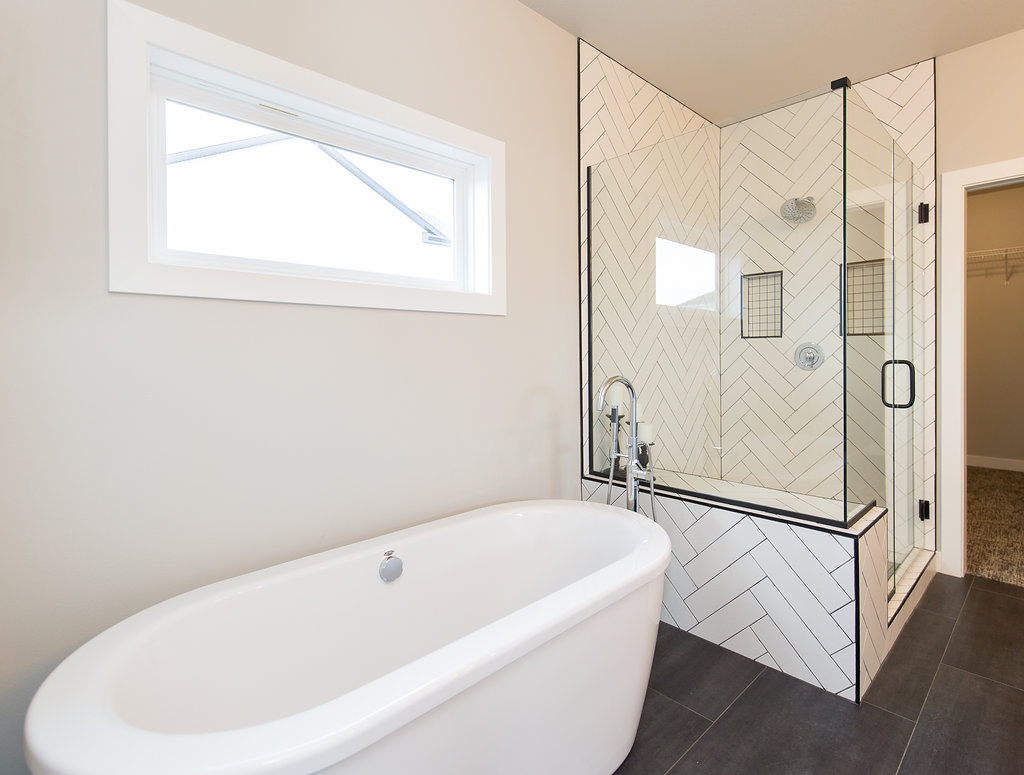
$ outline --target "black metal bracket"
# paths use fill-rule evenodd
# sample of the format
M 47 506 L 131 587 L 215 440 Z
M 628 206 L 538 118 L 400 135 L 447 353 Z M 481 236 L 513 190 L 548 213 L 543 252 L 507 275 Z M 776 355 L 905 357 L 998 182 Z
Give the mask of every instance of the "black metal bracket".
M 922 224 L 930 222 L 930 204 L 922 202 L 918 206 L 918 223 Z
M 840 88 L 845 87 L 849 88 L 853 85 L 849 77 L 843 77 L 832 81 L 830 87 L 833 91 Z
M 930 519 L 930 502 L 921 498 L 918 502 L 919 510 L 918 516 L 921 521 L 926 521 Z

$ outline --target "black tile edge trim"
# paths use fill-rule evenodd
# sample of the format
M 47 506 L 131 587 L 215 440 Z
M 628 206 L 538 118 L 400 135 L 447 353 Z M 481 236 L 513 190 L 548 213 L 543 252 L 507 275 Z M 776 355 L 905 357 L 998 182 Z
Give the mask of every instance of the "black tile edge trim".
M 581 85 L 582 39 L 577 38 L 577 98 L 576 102 L 577 112 L 577 157 L 576 161 L 577 173 L 576 201 L 577 205 L 577 224 L 581 221 L 580 191 L 582 184 L 582 176 L 580 170 L 582 155 L 582 145 L 581 136 L 582 132 Z M 580 469 L 582 473 L 586 471 L 587 463 L 585 456 L 585 443 L 583 395 L 584 385 L 582 341 L 582 322 L 580 318 L 577 341 L 579 360 L 579 379 L 580 413 L 579 436 Z M 578 296 L 578 314 L 582 315 L 582 284 L 583 260 L 581 235 L 579 231 L 582 227 L 577 225 L 578 246 L 577 250 L 578 256 L 577 290 Z M 588 364 L 590 357 L 590 346 L 587 350 Z M 588 233 L 589 231 L 589 211 L 588 213 Z
M 860 611 L 861 605 L 860 565 L 859 550 L 860 542 L 859 537 L 854 543 L 854 594 L 855 616 L 854 631 L 855 653 L 855 703 L 860 704 L 862 699 L 861 694 L 861 642 Z
M 837 520 L 829 520 L 796 512 L 755 505 L 751 503 L 682 489 L 662 486 L 655 489 L 655 495 L 711 507 L 719 507 L 725 510 L 757 518 L 761 518 L 844 537 L 857 539 L 887 515 L 887 509 L 882 509 L 869 523 L 854 530 L 844 526 Z M 607 485 L 607 478 L 584 473 L 583 479 Z M 641 485 L 641 492 L 650 492 L 650 487 Z
M 583 376 L 581 371 L 581 439 L 586 439 L 586 461 L 589 471 L 594 471 L 594 410 L 594 383 L 592 333 L 594 324 L 593 307 L 593 299 L 592 242 L 590 233 L 592 225 L 592 195 L 591 191 L 592 175 L 592 168 L 589 164 L 586 169 L 586 191 L 587 201 L 586 224 L 586 266 L 587 300 L 586 310 L 588 337 L 586 359 L 586 381 L 587 389 L 585 399 L 582 395 Z M 584 430 L 584 419 L 589 417 L 589 427 Z M 586 403 L 587 411 L 583 412 L 583 399 Z M 582 330 L 580 336 L 580 346 L 582 347 Z M 584 260 L 581 249 L 580 261 Z

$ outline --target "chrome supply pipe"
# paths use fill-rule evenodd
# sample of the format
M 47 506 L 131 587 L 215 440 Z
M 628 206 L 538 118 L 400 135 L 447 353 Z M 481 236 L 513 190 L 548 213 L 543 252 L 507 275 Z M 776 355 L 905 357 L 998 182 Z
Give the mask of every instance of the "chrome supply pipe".
M 614 479 L 615 466 L 617 458 L 621 455 L 618 452 L 619 410 L 617 405 L 610 407 L 610 427 L 611 435 L 609 455 L 609 475 L 608 488 L 606 498 L 606 504 L 610 504 Z
M 654 442 L 642 442 L 642 448 L 646 451 L 648 462 L 646 468 L 646 478 L 649 484 L 649 488 L 651 503 L 651 510 L 650 515 L 651 519 L 656 521 L 655 510 L 655 497 L 653 485 L 655 481 L 654 472 L 654 459 L 653 450 Z

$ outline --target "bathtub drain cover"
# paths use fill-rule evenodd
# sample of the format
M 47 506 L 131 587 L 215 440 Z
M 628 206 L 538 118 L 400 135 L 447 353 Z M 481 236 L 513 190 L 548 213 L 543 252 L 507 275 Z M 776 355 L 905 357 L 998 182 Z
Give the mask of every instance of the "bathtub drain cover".
M 403 569 L 403 563 L 401 559 L 395 556 L 393 551 L 387 551 L 380 565 L 379 571 L 380 579 L 386 583 L 391 583 L 401 576 Z

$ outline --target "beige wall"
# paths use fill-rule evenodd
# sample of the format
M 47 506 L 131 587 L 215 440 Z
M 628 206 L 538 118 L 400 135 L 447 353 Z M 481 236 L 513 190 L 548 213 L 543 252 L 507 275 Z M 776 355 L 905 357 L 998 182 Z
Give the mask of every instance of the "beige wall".
M 101 0 L 5 0 L 0 6 L 0 170 L 0 616 L 0 773 L 22 773 L 20 734 L 25 705 L 47 671 L 87 638 L 144 606 L 204 583 L 482 504 L 517 498 L 579 497 L 579 447 L 576 220 L 576 40 L 513 0 L 385 0 L 351 4 L 322 0 L 145 0 L 148 7 L 505 141 L 507 150 L 508 316 L 499 318 L 108 294 L 106 287 L 105 5 Z
M 1019 96 L 1024 73 L 1024 30 L 936 58 L 937 120 L 937 166 L 940 173 L 1024 157 L 1024 101 Z M 983 277 L 971 276 L 966 285 L 967 454 L 1024 460 L 1024 413 L 1007 406 L 1005 399 L 1024 389 L 1024 350 L 1009 333 L 1019 331 L 1024 319 L 1024 275 L 1006 285 L 1001 277 L 995 275 Z M 966 237 L 969 249 L 983 249 L 1002 237 L 972 227 L 973 219 L 993 220 L 969 204 Z
M 1009 185 L 969 192 L 967 200 L 965 246 L 967 251 L 990 250 L 1024 246 L 1024 183 Z
M 1011 269 L 1015 273 L 1007 283 L 1004 267 L 999 265 L 973 269 L 969 267 L 966 284 L 966 354 L 967 388 L 966 445 L 968 455 L 1024 461 L 1024 407 L 1019 400 L 1024 391 L 1024 340 L 1019 336 L 1024 327 L 1024 265 L 1019 263 Z M 968 251 L 1024 246 L 1024 185 L 973 192 L 968 196 L 966 222 L 966 246 Z
M 936 91 L 937 123 L 936 136 L 938 173 L 946 172 L 1024 156 L 1024 99 L 1020 98 L 1021 84 L 1024 79 L 1024 29 L 938 58 L 936 62 Z

